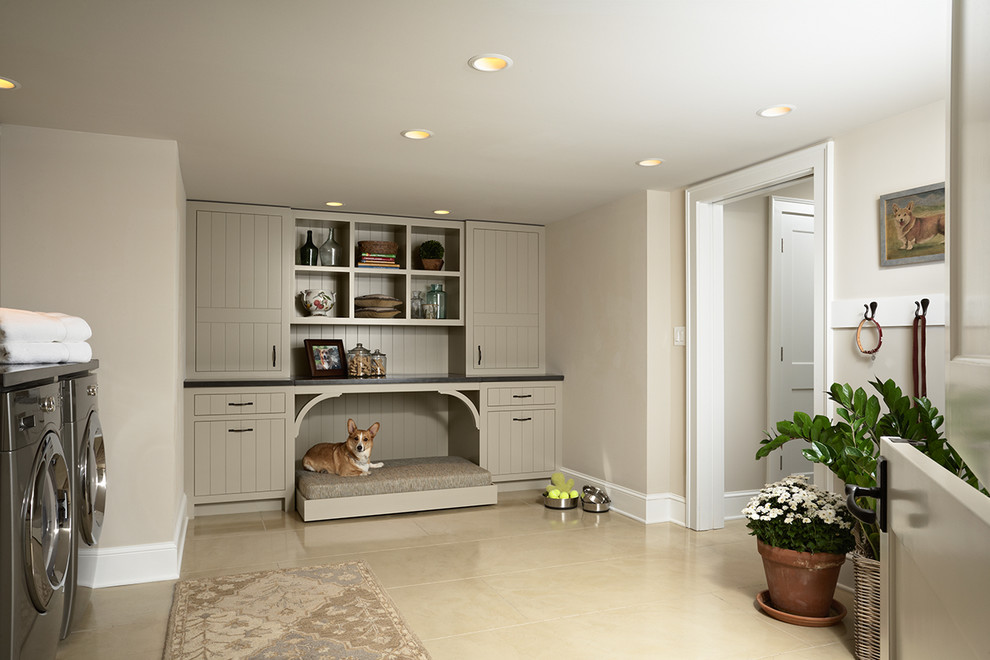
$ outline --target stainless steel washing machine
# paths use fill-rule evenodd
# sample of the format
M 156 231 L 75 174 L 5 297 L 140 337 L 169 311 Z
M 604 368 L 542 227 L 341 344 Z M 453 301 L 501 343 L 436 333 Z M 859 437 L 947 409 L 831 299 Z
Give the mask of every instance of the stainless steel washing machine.
M 64 587 L 72 543 L 72 503 L 70 468 L 66 460 L 60 435 L 62 423 L 61 398 L 58 384 L 53 377 L 50 382 L 26 384 L 16 389 L 2 390 L 2 430 L 0 434 L 0 590 L 0 657 L 16 660 L 45 660 L 55 657 L 64 610 Z
M 66 584 L 66 604 L 60 633 L 63 640 L 71 631 L 73 622 L 85 608 L 90 599 L 91 587 L 80 583 L 79 549 L 94 547 L 98 544 L 103 524 L 106 500 L 106 456 L 103 433 L 99 418 L 97 377 L 95 373 L 82 373 L 63 376 L 60 382 L 63 399 L 63 435 L 68 463 L 72 468 L 72 488 L 75 522 L 73 528 L 71 556 Z

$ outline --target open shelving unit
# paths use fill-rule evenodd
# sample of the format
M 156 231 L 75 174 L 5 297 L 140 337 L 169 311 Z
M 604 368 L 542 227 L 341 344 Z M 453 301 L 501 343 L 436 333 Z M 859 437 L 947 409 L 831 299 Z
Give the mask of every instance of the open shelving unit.
M 297 325 L 387 325 L 464 326 L 464 226 L 459 222 L 312 211 L 296 211 L 293 266 L 295 300 L 291 323 Z M 299 248 L 305 243 L 307 231 L 313 231 L 313 241 L 318 247 L 325 241 L 331 228 L 343 252 L 342 264 L 335 266 L 298 265 Z M 411 319 L 410 312 L 413 291 L 427 291 L 431 284 L 442 284 L 447 296 L 447 319 Z M 358 243 L 368 240 L 391 241 L 398 244 L 397 256 L 398 268 L 363 267 L 358 265 Z M 369 294 L 384 294 L 401 300 L 400 314 L 392 318 L 356 318 L 354 298 Z M 307 289 L 320 289 L 335 294 L 335 304 L 329 316 L 310 316 L 303 305 L 299 293 Z M 417 249 L 425 240 L 438 240 L 445 248 L 443 269 L 438 272 L 421 268 Z

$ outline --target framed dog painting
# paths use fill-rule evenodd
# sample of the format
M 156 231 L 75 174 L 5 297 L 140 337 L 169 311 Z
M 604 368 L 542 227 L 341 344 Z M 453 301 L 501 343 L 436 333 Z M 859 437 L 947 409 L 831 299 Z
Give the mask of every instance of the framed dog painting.
M 312 376 L 324 378 L 347 378 L 346 355 L 342 340 L 328 339 L 305 339 L 304 344 L 306 353 Z
M 884 195 L 880 199 L 880 237 L 881 267 L 919 263 L 945 261 L 945 230 L 946 226 L 945 203 L 945 182 Z

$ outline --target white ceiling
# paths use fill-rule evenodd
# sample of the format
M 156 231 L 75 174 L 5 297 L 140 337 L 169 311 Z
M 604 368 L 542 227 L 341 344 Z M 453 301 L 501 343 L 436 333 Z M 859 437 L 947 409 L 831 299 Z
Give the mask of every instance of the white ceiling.
M 549 223 L 642 189 L 672 190 L 839 134 L 946 97 L 947 1 L 937 0 L 175 0 L 154 2 L 127 0 L 0 0 L 0 74 L 20 81 L 22 88 L 0 93 L 0 123 L 177 140 L 186 192 L 189 198 L 320 208 L 329 200 L 345 201 L 345 210 L 430 217 L 434 208 L 452 209 L 451 217 Z M 465 64 L 472 55 L 494 52 L 509 55 L 515 65 L 499 74 L 476 73 Z M 755 116 L 759 107 L 795 103 L 798 111 L 774 121 Z M 409 141 L 398 134 L 409 127 L 434 130 L 431 141 Z M 666 160 L 659 168 L 640 168 L 633 163 L 649 156 Z

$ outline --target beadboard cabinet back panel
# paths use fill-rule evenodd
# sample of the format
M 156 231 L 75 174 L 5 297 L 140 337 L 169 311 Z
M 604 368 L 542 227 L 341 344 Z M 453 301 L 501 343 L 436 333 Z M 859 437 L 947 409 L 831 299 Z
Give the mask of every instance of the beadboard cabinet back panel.
M 393 326 L 326 325 L 322 326 L 293 326 L 291 330 L 291 343 L 293 347 L 292 374 L 309 376 L 309 368 L 303 345 L 304 339 L 340 339 L 348 351 L 359 342 L 370 351 L 379 349 L 387 355 L 386 375 L 419 375 L 448 373 L 448 340 L 447 329 L 443 327 L 413 326 Z
M 354 419 L 359 428 L 365 429 L 375 422 L 379 422 L 381 427 L 374 441 L 372 461 L 380 461 L 390 459 L 448 455 L 449 397 L 435 393 L 377 393 L 346 395 L 321 402 L 303 418 L 296 444 L 296 459 L 297 468 L 306 451 L 313 445 L 320 442 L 344 442 L 347 437 L 346 423 L 349 418 Z

